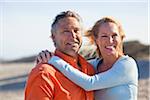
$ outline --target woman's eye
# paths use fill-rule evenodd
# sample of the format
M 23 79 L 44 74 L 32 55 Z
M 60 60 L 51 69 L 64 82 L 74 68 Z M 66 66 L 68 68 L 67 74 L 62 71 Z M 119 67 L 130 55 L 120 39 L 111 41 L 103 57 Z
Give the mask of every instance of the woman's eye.
M 119 34 L 115 34 L 111 37 L 117 37 L 118 35 Z

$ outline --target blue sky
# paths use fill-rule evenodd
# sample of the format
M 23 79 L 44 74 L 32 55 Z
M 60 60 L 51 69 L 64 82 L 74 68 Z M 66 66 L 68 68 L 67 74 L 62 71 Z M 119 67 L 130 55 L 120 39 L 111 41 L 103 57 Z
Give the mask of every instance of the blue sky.
M 52 1 L 44 0 L 46 1 L 36 0 L 25 1 L 23 0 L 10 0 L 12 1 L 6 0 L 0 0 L 0 54 L 0 58 L 9 59 L 15 59 L 17 58 L 31 55 L 36 54 L 42 50 L 49 49 L 47 50 L 53 51 L 54 49 L 53 43 L 49 37 L 50 35 L 50 27 L 53 20 L 56 15 L 61 12 L 67 10 L 72 10 L 78 13 L 82 17 L 84 26 L 86 30 L 87 29 L 90 28 L 95 22 L 104 16 L 112 16 L 119 20 L 121 22 L 126 34 L 126 38 L 125 41 L 134 40 L 138 40 L 142 43 L 146 44 L 150 44 L 148 40 L 149 35 L 148 34 L 148 1 L 146 0 L 133 0 L 135 1 L 130 0 L 122 1 L 117 0 L 113 1 L 109 0 L 102 1 L 104 0 L 90 1 L 85 0 L 79 1 L 80 0 L 72 1 L 60 1 L 54 0 L 56 1 Z

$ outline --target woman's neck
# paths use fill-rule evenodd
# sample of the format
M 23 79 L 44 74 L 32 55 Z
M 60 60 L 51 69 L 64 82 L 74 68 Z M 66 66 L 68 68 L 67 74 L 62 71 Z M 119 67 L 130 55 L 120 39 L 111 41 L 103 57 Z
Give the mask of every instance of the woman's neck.
M 118 56 L 102 56 L 103 61 L 102 62 L 100 66 L 99 64 L 98 70 L 99 72 L 103 72 L 109 70 L 111 68 L 112 68 L 113 65 L 122 55 Z
M 101 62 L 105 65 L 112 65 L 114 62 L 115 64 L 115 62 L 118 58 L 119 57 L 106 56 L 107 57 L 103 57 L 103 62 Z
M 115 63 L 120 57 L 124 55 L 123 53 L 119 53 L 117 54 L 116 52 L 116 55 L 102 55 L 103 63 L 107 65 L 107 64 L 111 64 L 110 65 Z

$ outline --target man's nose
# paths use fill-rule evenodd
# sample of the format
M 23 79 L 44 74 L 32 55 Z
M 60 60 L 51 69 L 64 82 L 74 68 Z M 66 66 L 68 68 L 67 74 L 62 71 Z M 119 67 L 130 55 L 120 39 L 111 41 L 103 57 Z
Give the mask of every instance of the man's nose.
M 76 34 L 77 35 L 74 31 L 71 31 L 70 34 L 72 38 L 76 38 Z

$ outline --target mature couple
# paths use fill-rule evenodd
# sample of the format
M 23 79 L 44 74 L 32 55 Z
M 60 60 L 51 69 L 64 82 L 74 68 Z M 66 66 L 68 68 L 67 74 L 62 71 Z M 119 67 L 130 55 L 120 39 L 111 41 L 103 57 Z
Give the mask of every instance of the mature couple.
M 28 78 L 25 91 L 25 100 L 137 100 L 137 96 L 138 74 L 137 67 L 136 63 L 134 59 L 128 56 L 123 54 L 123 40 L 125 36 L 122 27 L 119 22 L 109 17 L 105 17 L 97 21 L 94 25 L 91 30 L 89 30 L 86 34 L 90 39 L 97 47 L 97 51 L 99 55 L 99 58 L 94 59 L 88 62 L 81 56 L 78 53 L 82 43 L 82 35 L 83 29 L 81 24 L 81 20 L 80 16 L 76 13 L 71 11 L 67 11 L 61 13 L 57 15 L 51 27 L 52 38 L 56 49 L 54 55 L 50 55 L 48 51 L 41 53 L 37 56 L 38 63 L 35 68 L 33 68 Z

